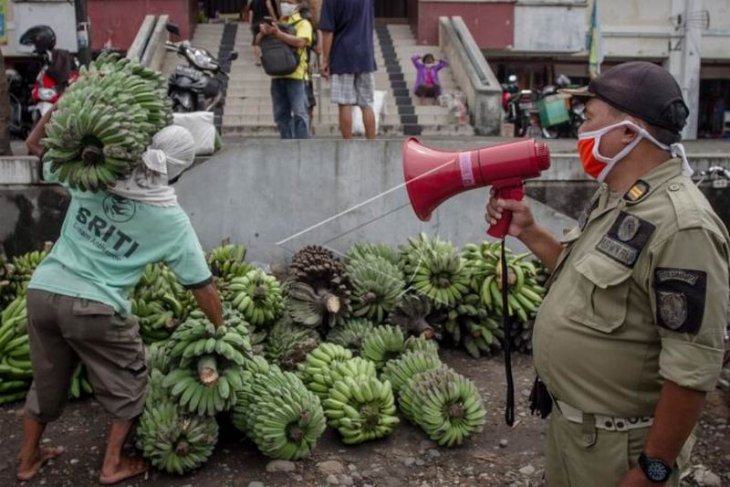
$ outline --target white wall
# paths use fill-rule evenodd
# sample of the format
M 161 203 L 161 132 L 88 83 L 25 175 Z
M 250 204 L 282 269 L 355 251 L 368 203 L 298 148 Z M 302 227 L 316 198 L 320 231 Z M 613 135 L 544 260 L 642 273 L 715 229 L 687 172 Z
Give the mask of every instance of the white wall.
M 8 17 L 7 23 L 8 37 L 8 44 L 2 47 L 2 51 L 5 56 L 29 55 L 33 48 L 28 48 L 19 44 L 19 38 L 27 29 L 36 25 L 48 25 L 55 31 L 57 39 L 56 47 L 73 52 L 77 51 L 75 12 L 74 3 L 66 0 L 52 1 L 37 2 L 31 1 L 18 3 L 7 1 Z
M 553 2 L 549 5 L 540 5 L 546 2 L 524 2 L 516 5 L 515 12 L 514 49 L 520 51 L 571 52 L 578 52 L 584 49 L 585 42 L 585 5 L 576 5 L 571 2 Z

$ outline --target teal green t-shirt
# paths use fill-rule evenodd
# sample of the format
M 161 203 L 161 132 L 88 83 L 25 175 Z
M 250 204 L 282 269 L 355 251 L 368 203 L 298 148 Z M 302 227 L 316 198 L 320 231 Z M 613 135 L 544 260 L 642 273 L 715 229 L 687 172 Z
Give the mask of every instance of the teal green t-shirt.
M 129 294 L 140 278 L 146 264 L 164 262 L 170 266 L 184 286 L 191 288 L 200 287 L 209 283 L 212 278 L 204 253 L 188 217 L 179 206 L 159 207 L 124 198 L 102 191 L 95 193 L 70 190 L 71 200 L 62 228 L 60 237 L 49 255 L 33 274 L 29 288 L 97 301 L 110 305 L 119 313 L 125 315 L 130 313 Z M 52 175 L 44 168 L 47 180 L 52 180 Z

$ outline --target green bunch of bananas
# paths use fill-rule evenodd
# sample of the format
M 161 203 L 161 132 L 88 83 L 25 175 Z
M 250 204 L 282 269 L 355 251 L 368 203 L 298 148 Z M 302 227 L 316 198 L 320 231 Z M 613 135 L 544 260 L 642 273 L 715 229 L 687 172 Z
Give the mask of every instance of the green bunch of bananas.
M 294 321 L 303 325 L 318 328 L 323 335 L 346 319 L 351 311 L 349 282 L 344 263 L 331 251 L 319 246 L 310 245 L 303 248 L 293 256 L 289 268 L 289 281 L 285 287 L 286 299 L 286 308 Z
M 355 444 L 384 437 L 390 434 L 399 422 L 397 415 L 392 388 L 388 381 L 381 381 L 374 377 L 359 375 L 357 376 L 347 376 L 335 382 L 323 404 L 325 408 L 325 413 L 331 424 L 337 428 L 345 444 Z
M 235 427 L 245 433 L 257 446 L 264 455 L 277 459 L 296 460 L 309 456 L 326 427 L 326 421 L 321 404 L 317 396 L 308 390 L 295 374 L 281 371 L 278 367 L 272 366 L 268 372 L 252 375 L 238 394 L 238 402 L 232 413 L 232 421 Z
M 405 352 L 414 351 L 432 353 L 438 355 L 439 347 L 439 343 L 435 340 L 429 339 L 422 336 L 412 336 L 406 339 L 404 349 Z
M 304 362 L 300 364 L 298 369 L 299 375 L 308 389 L 316 394 L 322 399 L 326 398 L 330 388 L 333 382 L 331 378 L 331 368 L 334 363 L 347 361 L 352 358 L 352 353 L 347 349 L 341 346 L 326 342 L 322 343 L 308 354 Z
M 227 291 L 227 300 L 242 313 L 249 323 L 256 327 L 270 326 L 281 316 L 284 310 L 281 286 L 277 279 L 261 270 L 256 269 L 249 272 L 244 276 L 232 278 Z
M 117 180 L 127 176 L 139 163 L 140 157 L 151 141 L 154 134 L 172 122 L 171 102 L 167 96 L 164 80 L 160 74 L 152 76 L 148 70 L 131 61 L 109 55 L 87 67 L 80 70 L 79 77 L 66 91 L 46 128 L 46 137 L 41 141 L 45 148 L 44 160 L 51 162 L 51 170 L 58 175 L 59 180 L 83 191 L 98 191 L 114 185 Z
M 337 380 L 343 380 L 347 377 L 357 377 L 361 376 L 366 377 L 372 377 L 377 378 L 377 372 L 375 366 L 371 361 L 358 357 L 354 357 L 343 362 L 333 362 L 330 366 L 330 379 L 333 385 Z
M 483 242 L 480 246 L 472 244 L 465 246 L 464 253 L 464 259 L 472 263 L 470 267 L 472 275 L 472 287 L 480 296 L 483 304 L 490 310 L 501 312 L 504 307 L 508 312 L 509 316 L 518 318 L 522 323 L 535 315 L 545 293 L 545 288 L 540 284 L 545 282 L 538 268 L 529 258 L 532 254 L 528 253 L 515 256 L 511 251 L 506 250 L 507 269 L 509 289 L 507 307 L 503 304 L 502 290 L 504 286 L 500 256 L 500 243 Z
M 27 320 L 26 297 L 22 295 L 14 300 L 4 309 L 0 315 L 0 404 L 10 403 L 24 399 L 32 379 L 32 371 L 29 344 L 29 337 L 27 333 Z
M 359 354 L 361 349 L 363 340 L 374 330 L 375 326 L 370 320 L 362 318 L 350 318 L 345 321 L 339 326 L 333 329 L 328 333 L 326 338 L 328 342 L 342 346 L 349 349 L 354 354 Z
M 386 244 L 363 242 L 358 242 L 352 246 L 345 256 L 346 262 L 349 264 L 359 260 L 365 260 L 373 257 L 383 259 L 396 266 L 399 266 L 400 262 L 400 256 L 397 250 Z
M 388 361 L 398 357 L 403 353 L 405 345 L 405 338 L 400 328 L 391 326 L 377 326 L 363 341 L 361 352 L 361 356 L 373 362 L 378 370 L 382 369 Z
M 430 240 L 425 234 L 420 234 L 419 238 L 410 238 L 408 244 L 401 248 L 402 264 L 407 283 L 412 288 L 430 298 L 436 307 L 442 308 L 455 305 L 468 290 L 469 280 L 469 274 L 459 253 L 451 243 L 441 241 L 437 236 Z
M 486 421 L 486 411 L 476 386 L 469 380 L 445 366 L 418 373 L 400 389 L 399 396 L 400 409 L 409 420 L 423 429 L 432 440 L 443 446 L 459 445 L 467 438 L 481 431 Z
M 290 371 L 295 370 L 299 363 L 303 362 L 308 354 L 320 344 L 320 338 L 318 333 L 314 330 L 309 328 L 298 326 L 292 322 L 288 315 L 284 315 L 271 329 L 267 337 L 264 347 L 264 354 L 267 359 L 281 367 L 282 369 Z
M 490 356 L 500 350 L 504 336 L 501 324 L 494 318 L 490 314 L 478 295 L 473 292 L 464 296 L 463 300 L 453 308 L 449 309 L 443 327 L 444 331 L 455 345 L 464 347 L 471 356 L 478 358 L 483 355 Z
M 347 271 L 352 288 L 352 298 L 353 315 L 360 317 L 366 317 L 378 324 L 382 323 L 397 304 L 404 291 L 405 283 L 400 269 L 394 264 L 383 258 L 374 256 L 367 256 L 362 258 L 349 261 Z
M 182 408 L 192 413 L 196 412 L 200 415 L 211 415 L 230 409 L 235 404 L 236 392 L 242 385 L 242 367 L 252 355 L 248 332 L 242 324 L 222 325 L 217 328 L 205 318 L 201 312 L 196 311 L 192 313 L 190 318 L 175 331 L 166 346 L 171 366 L 163 384 Z
M 388 380 L 392 385 L 394 392 L 398 393 L 402 387 L 406 384 L 417 374 L 440 367 L 442 363 L 437 353 L 418 351 L 408 351 L 396 359 L 388 362 L 381 373 L 381 379 Z
M 235 245 L 226 243 L 211 250 L 208 255 L 208 263 L 215 278 L 216 286 L 220 293 L 224 295 L 227 293 L 232 278 L 243 277 L 255 268 L 245 261 L 247 250 L 245 246 L 241 244 Z
M 180 412 L 175 404 L 168 401 L 154 402 L 148 397 L 146 401 L 146 408 L 141 416 L 136 430 L 137 446 L 141 451 L 144 457 L 156 468 L 172 474 L 183 475 L 202 466 L 212 454 L 218 439 L 218 423 L 214 417 L 192 416 Z
M 86 370 L 83 364 L 79 364 L 74 371 L 70 384 L 69 395 L 68 394 L 69 399 L 79 399 L 87 395 L 93 395 L 93 388 L 89 382 L 87 377 Z
M 431 319 L 434 309 L 431 299 L 424 294 L 416 293 L 406 293 L 401 299 L 389 315 L 389 322 L 400 327 L 404 334 L 408 335 L 423 336 L 427 338 L 434 338 L 436 333 Z
M 25 295 L 28 284 L 35 270 L 49 254 L 53 246 L 53 242 L 45 242 L 43 249 L 30 252 L 16 256 L 12 260 L 12 264 L 6 265 L 6 270 L 8 273 L 9 287 L 10 287 L 7 299 L 11 300 Z
M 0 307 L 6 305 L 16 297 L 14 288 L 11 280 L 15 272 L 15 268 L 9 261 L 5 253 L 2 245 L 0 243 Z

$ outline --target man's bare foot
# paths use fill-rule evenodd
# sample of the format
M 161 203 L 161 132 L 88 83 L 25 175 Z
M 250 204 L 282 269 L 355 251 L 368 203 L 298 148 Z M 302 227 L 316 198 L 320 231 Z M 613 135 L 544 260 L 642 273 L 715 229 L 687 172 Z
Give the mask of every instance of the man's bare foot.
M 59 456 L 64 452 L 64 447 L 41 447 L 35 451 L 33 455 L 25 459 L 21 458 L 20 461 L 17 472 L 17 479 L 21 481 L 27 481 L 33 478 L 37 475 L 44 464 L 49 460 Z
M 99 479 L 100 483 L 106 485 L 111 485 L 147 472 L 149 469 L 149 465 L 142 459 L 123 456 L 119 464 L 114 467 L 103 467 Z

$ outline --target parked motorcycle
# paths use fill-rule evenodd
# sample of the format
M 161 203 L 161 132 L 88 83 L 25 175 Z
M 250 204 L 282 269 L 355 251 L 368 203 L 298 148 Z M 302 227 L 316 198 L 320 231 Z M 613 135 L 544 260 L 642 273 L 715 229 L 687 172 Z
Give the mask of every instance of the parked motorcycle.
M 510 95 L 507 101 L 507 122 L 514 125 L 514 137 L 525 137 L 534 125 L 533 120 L 536 110 L 536 105 L 532 90 L 522 90 Z
M 19 72 L 14 69 L 6 69 L 6 78 L 10 107 L 10 117 L 9 130 L 12 138 L 24 140 L 26 138 L 33 126 L 31 115 L 27 108 L 30 97 L 30 86 Z
M 31 91 L 30 98 L 30 104 L 27 108 L 31 114 L 32 126 L 44 115 L 49 111 L 60 97 L 68 85 L 78 77 L 78 62 L 69 51 L 61 49 L 55 49 L 56 39 L 55 33 L 49 26 L 39 25 L 29 29 L 20 37 L 20 44 L 34 48 L 33 52 L 39 56 L 41 61 L 41 67 Z
M 187 65 L 178 65 L 169 78 L 168 94 L 171 99 L 174 112 L 213 111 L 221 101 L 223 87 L 229 75 L 222 69 L 220 61 L 205 49 L 193 47 L 187 39 L 177 42 L 166 41 L 167 50 L 175 52 L 187 61 Z M 174 24 L 166 24 L 167 31 L 180 38 L 180 31 L 178 26 Z M 237 59 L 238 53 L 232 51 L 226 64 L 230 65 L 230 61 Z

